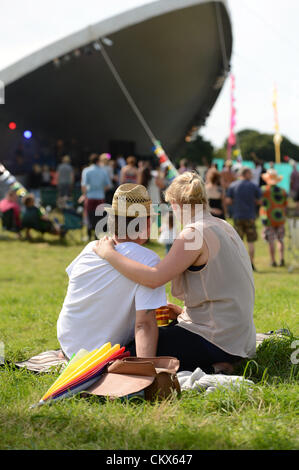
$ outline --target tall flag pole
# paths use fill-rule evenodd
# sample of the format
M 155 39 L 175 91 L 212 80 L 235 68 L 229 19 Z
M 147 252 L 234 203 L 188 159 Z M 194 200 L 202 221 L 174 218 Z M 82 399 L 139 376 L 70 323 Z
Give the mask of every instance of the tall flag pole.
M 277 89 L 276 84 L 274 87 L 272 105 L 273 105 L 274 115 L 274 125 L 275 133 L 273 139 L 275 150 L 275 159 L 276 163 L 280 163 L 281 161 L 281 157 L 280 146 L 282 141 L 282 137 L 280 133 L 279 126 L 278 114 L 277 101 Z
M 232 148 L 236 145 L 236 136 L 234 131 L 236 123 L 236 117 L 235 98 L 234 94 L 235 90 L 235 77 L 232 73 L 230 76 L 231 80 L 231 84 L 230 105 L 231 110 L 230 117 L 230 131 L 228 139 L 227 150 L 227 160 L 231 159 Z
M 165 170 L 165 176 L 167 181 L 170 182 L 177 176 L 178 176 L 178 171 L 168 157 L 163 148 L 161 145 L 160 141 L 156 140 L 152 143 L 154 144 L 153 151 L 158 158 L 159 159 L 160 167 Z

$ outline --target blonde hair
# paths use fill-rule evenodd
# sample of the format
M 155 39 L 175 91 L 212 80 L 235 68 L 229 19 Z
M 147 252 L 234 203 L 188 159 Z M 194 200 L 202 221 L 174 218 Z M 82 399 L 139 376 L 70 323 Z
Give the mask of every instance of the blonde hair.
M 165 192 L 165 202 L 175 202 L 179 204 L 199 204 L 208 205 L 208 200 L 204 183 L 201 177 L 195 172 L 185 172 L 174 179 L 174 180 L 170 185 Z

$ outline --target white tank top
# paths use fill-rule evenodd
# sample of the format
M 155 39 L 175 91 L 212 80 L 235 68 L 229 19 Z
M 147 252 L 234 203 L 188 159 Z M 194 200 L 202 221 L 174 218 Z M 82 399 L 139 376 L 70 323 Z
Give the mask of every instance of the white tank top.
M 205 211 L 202 221 L 187 225 L 201 231 L 209 252 L 208 262 L 202 270 L 198 271 L 187 270 L 172 281 L 172 294 L 185 302 L 184 310 L 178 317 L 179 326 L 199 335 L 228 353 L 242 357 L 251 357 L 255 354 L 256 346 L 256 332 L 253 320 L 254 301 L 255 293 L 251 262 L 244 244 L 239 236 L 232 226 L 223 220 L 214 217 Z

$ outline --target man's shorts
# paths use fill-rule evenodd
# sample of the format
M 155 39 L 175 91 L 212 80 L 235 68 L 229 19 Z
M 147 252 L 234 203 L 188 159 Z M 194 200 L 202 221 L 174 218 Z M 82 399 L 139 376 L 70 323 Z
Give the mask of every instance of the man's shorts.
M 270 226 L 263 229 L 263 239 L 269 243 L 273 243 L 276 239 L 282 243 L 285 235 L 285 229 L 284 225 L 280 225 L 282 226 L 274 227 Z
M 258 236 L 254 219 L 247 220 L 243 219 L 237 219 L 239 220 L 234 220 L 234 226 L 241 238 L 243 240 L 246 235 L 247 241 L 249 243 L 257 241 Z

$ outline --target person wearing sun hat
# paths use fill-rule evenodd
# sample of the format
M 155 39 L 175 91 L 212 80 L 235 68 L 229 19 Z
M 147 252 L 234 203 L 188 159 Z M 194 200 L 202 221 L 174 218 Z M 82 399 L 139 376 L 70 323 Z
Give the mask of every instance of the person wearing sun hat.
M 280 266 L 284 266 L 284 247 L 285 225 L 287 201 L 287 192 L 277 184 L 283 179 L 275 169 L 271 168 L 265 173 L 261 175 L 266 184 L 261 188 L 262 192 L 262 204 L 260 210 L 260 215 L 262 223 L 264 227 L 263 232 L 263 238 L 269 245 L 269 249 L 272 267 L 276 267 L 277 265 L 275 257 L 275 240 L 277 242 L 280 260 Z
M 70 265 L 66 269 L 69 279 L 68 290 L 57 323 L 57 336 L 65 356 L 69 358 L 81 348 L 91 351 L 108 342 L 125 346 L 135 339 L 138 355 L 142 357 L 151 357 L 155 355 L 158 337 L 158 331 L 155 309 L 165 305 L 167 301 L 164 286 L 151 289 L 129 280 L 93 251 L 96 241 L 89 243 Z M 151 201 L 145 186 L 129 183 L 120 186 L 115 192 L 111 207 L 104 208 L 108 213 L 108 226 L 111 231 L 116 250 L 126 257 L 152 267 L 160 262 L 159 256 L 151 250 L 143 246 L 149 237 L 151 225 Z

